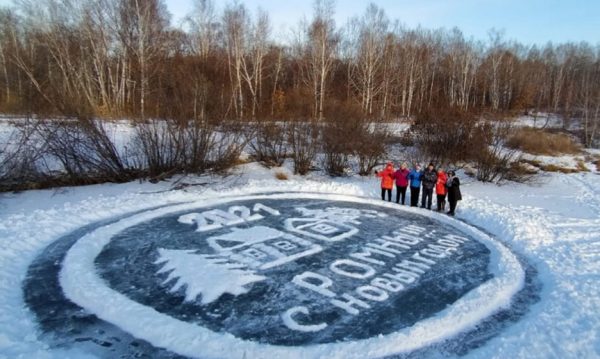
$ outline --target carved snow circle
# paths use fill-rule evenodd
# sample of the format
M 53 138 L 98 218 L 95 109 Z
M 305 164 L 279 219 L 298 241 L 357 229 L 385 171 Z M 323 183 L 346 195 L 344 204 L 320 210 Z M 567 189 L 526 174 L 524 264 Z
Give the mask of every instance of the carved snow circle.
M 59 279 L 63 292 L 70 301 L 138 338 L 181 355 L 193 357 L 274 357 L 301 358 L 331 356 L 365 358 L 411 352 L 440 342 L 469 330 L 501 309 L 510 306 L 513 296 L 524 287 L 525 271 L 517 257 L 505 246 L 474 227 L 443 215 L 371 199 L 329 194 L 292 193 L 254 195 L 169 206 L 137 214 L 88 232 L 70 247 L 62 264 Z M 152 290 L 133 290 L 146 285 Z

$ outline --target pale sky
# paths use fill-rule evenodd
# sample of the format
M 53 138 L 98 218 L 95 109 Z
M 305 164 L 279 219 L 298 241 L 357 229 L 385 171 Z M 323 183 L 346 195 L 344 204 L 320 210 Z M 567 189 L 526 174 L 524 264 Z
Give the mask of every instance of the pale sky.
M 368 4 L 372 2 L 384 9 L 389 18 L 393 20 L 397 19 L 411 28 L 421 25 L 426 28 L 447 28 L 458 27 L 468 37 L 473 37 L 477 40 L 488 40 L 488 30 L 493 28 L 503 30 L 507 39 L 514 39 L 525 44 L 544 44 L 548 42 L 587 41 L 595 45 L 600 43 L 600 0 L 421 0 L 376 0 L 372 1 L 352 0 L 336 0 L 336 22 L 338 26 L 344 25 L 349 17 L 363 14 Z M 275 36 L 283 28 L 296 25 L 303 16 L 311 18 L 313 0 L 240 0 L 248 9 L 255 10 L 260 7 L 269 12 Z M 180 18 L 192 8 L 192 0 L 168 0 L 166 2 L 175 19 Z M 228 1 L 218 0 L 214 2 L 222 7 Z
M 426 28 L 451 28 L 456 26 L 468 37 L 472 37 L 478 40 L 487 40 L 488 31 L 493 28 L 504 31 L 506 39 L 518 41 L 525 44 L 544 44 L 550 41 L 556 43 L 570 41 L 588 41 L 593 45 L 600 44 L 600 0 L 419 0 L 376 0 L 372 1 L 350 0 L 337 0 L 335 18 L 338 26 L 343 26 L 350 17 L 363 14 L 368 4 L 372 2 L 384 9 L 390 19 L 397 20 L 411 28 L 420 25 Z M 295 26 L 303 17 L 311 18 L 313 0 L 240 0 L 249 10 L 255 11 L 259 6 L 270 14 L 273 36 L 284 37 L 290 26 Z M 192 0 L 164 0 L 173 16 L 172 21 L 176 26 L 181 18 L 192 10 Z M 227 0 L 215 0 L 216 5 L 220 8 L 227 4 Z M 10 4 L 12 0 L 0 0 L 0 5 Z

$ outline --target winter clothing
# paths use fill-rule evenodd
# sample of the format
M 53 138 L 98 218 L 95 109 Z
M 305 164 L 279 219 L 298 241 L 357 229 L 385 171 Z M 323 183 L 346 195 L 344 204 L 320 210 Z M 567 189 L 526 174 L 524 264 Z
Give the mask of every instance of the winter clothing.
M 438 171 L 437 177 L 436 188 L 436 194 L 439 195 L 446 195 L 447 193 L 446 183 L 448 178 L 446 174 L 442 171 Z
M 430 164 L 427 169 L 422 172 L 422 181 L 423 191 L 421 203 L 421 207 L 424 208 L 431 209 L 432 201 L 433 190 L 436 184 L 437 179 L 437 175 L 434 169 L 432 169 L 432 165 Z
M 393 188 L 394 182 L 394 169 L 392 164 L 388 162 L 385 169 L 376 173 L 377 176 L 381 178 L 381 188 L 383 189 L 387 189 L 391 190 Z
M 407 187 L 408 185 L 408 177 L 410 173 L 410 171 L 406 168 L 402 169 L 402 168 L 397 170 L 394 174 L 394 178 L 396 182 L 396 186 L 399 187 Z
M 428 188 L 424 186 L 423 185 L 423 190 L 421 202 L 421 208 L 426 208 L 430 210 L 432 205 L 433 188 Z
M 416 207 L 418 204 L 418 200 L 420 191 L 420 187 L 412 187 L 411 185 L 410 190 L 411 199 L 410 197 L 411 203 L 411 207 Z
M 446 200 L 446 196 L 445 194 L 443 195 L 438 194 L 437 197 L 437 211 L 439 212 L 443 212 L 445 209 Z
M 445 209 L 446 198 L 447 188 L 446 189 L 447 176 L 445 172 L 439 170 L 437 176 L 436 188 L 437 200 L 437 208 L 438 212 L 444 211 Z
M 437 178 L 437 174 L 435 170 L 431 170 L 428 168 L 422 172 L 421 180 L 422 178 L 422 183 L 423 187 L 428 189 L 432 189 L 436 186 Z
M 382 200 L 385 200 L 385 194 L 387 193 L 388 202 L 389 201 L 391 201 L 392 190 L 391 189 L 383 188 L 381 190 L 381 196 Z
M 447 214 L 454 215 L 458 201 L 462 200 L 462 197 L 460 189 L 460 182 L 458 178 L 452 173 L 448 178 L 446 185 L 448 189 L 448 201 L 450 205 L 450 210 Z
M 409 181 L 411 187 L 415 187 L 420 188 L 421 184 L 422 174 L 422 172 L 417 169 L 412 169 L 414 170 L 411 170 L 408 176 Z
M 400 196 L 402 200 L 402 205 L 406 204 L 405 203 L 406 194 L 407 186 L 397 186 L 396 189 L 396 203 L 400 203 Z
M 400 168 L 394 173 L 394 177 L 396 184 L 396 203 L 400 203 L 400 196 L 402 199 L 402 204 L 405 205 L 406 190 L 409 182 L 408 178 L 410 171 L 406 168 Z

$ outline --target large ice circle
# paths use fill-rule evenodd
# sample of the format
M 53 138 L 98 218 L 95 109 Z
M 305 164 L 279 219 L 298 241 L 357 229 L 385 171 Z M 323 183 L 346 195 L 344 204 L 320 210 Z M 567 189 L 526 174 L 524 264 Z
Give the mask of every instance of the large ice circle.
M 338 195 L 295 193 L 254 195 L 164 207 L 136 214 L 86 232 L 68 248 L 60 269 L 59 282 L 66 298 L 99 318 L 156 347 L 191 357 L 318 357 L 335 355 L 341 357 L 376 357 L 415 351 L 450 338 L 469 330 L 510 304 L 525 283 L 525 272 L 519 260 L 509 249 L 472 226 L 439 214 L 369 199 Z

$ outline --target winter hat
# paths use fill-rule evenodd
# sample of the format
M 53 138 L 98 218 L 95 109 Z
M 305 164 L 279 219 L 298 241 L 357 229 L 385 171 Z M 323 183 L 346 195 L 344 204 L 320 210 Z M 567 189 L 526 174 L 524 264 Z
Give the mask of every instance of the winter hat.
M 455 176 L 455 171 L 453 170 L 449 170 L 448 173 L 449 176 Z

